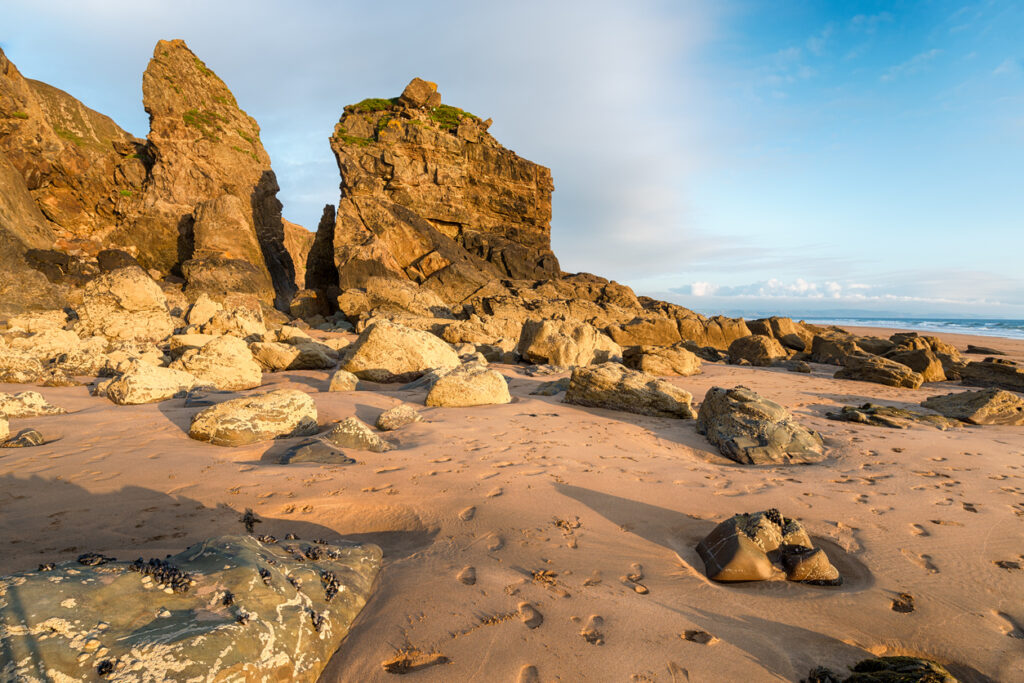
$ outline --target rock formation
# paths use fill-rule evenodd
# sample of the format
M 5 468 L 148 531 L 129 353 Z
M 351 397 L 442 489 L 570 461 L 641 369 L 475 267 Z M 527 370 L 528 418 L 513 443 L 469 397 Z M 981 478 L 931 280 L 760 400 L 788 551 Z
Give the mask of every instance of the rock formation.
M 631 370 L 618 363 L 605 363 L 600 365 L 574 368 L 564 399 L 565 403 L 617 410 L 650 416 L 690 419 L 695 416 L 691 406 L 692 394 L 665 381 L 644 373 Z
M 286 436 L 305 436 L 315 433 L 318 427 L 316 406 L 312 398 L 305 392 L 284 389 L 230 400 L 202 410 L 193 417 L 188 435 L 197 440 L 209 442 L 219 446 L 239 446 Z

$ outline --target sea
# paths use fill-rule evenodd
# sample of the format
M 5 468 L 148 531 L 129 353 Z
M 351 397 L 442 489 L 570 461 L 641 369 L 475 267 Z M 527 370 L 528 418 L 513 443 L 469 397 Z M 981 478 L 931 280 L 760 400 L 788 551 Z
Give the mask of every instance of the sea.
M 822 325 L 833 325 L 841 327 L 873 327 L 912 330 L 926 332 L 972 335 L 1024 339 L 1024 320 L 988 319 L 901 318 L 845 318 L 837 317 L 835 318 L 807 318 L 805 322 Z

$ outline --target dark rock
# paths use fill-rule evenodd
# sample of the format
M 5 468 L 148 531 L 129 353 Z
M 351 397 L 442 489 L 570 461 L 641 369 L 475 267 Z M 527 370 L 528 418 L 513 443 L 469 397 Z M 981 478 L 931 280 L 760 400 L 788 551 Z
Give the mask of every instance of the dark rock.
M 14 437 L 9 439 L 1 444 L 0 447 L 7 448 L 33 447 L 45 444 L 45 439 L 41 433 L 34 429 L 25 429 L 19 433 Z
M 844 406 L 838 413 L 830 412 L 825 415 L 830 419 L 900 429 L 908 428 L 910 422 L 918 422 L 930 425 L 942 430 L 958 427 L 956 420 L 894 407 L 866 403 L 858 407 Z
M 1024 425 L 1024 400 L 1016 394 L 1003 390 L 991 388 L 975 391 L 967 391 L 932 397 L 922 402 L 922 406 L 936 411 L 947 417 L 978 425 Z
M 968 344 L 966 351 L 966 353 L 974 355 L 986 355 L 990 356 L 1007 355 L 1003 352 L 992 348 L 991 347 L 979 346 Z
M 969 362 L 962 371 L 962 384 L 970 386 L 1003 388 L 1011 391 L 1024 392 L 1024 368 L 1009 360 L 993 358 L 987 358 L 982 362 L 975 361 Z

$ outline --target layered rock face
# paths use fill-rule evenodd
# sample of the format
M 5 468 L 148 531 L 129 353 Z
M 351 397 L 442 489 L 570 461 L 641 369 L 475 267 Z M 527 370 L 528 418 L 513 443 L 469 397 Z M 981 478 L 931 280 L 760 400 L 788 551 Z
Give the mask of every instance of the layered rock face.
M 550 171 L 505 149 L 487 131 L 490 124 L 467 112 L 441 103 L 435 86 L 416 78 L 398 99 L 369 99 L 347 107 L 330 140 L 342 175 L 341 195 L 331 245 L 340 288 L 357 287 L 367 276 L 380 275 L 417 282 L 436 290 L 450 303 L 461 300 L 493 278 L 533 279 L 560 276 L 559 264 L 550 249 L 551 194 L 553 189 Z

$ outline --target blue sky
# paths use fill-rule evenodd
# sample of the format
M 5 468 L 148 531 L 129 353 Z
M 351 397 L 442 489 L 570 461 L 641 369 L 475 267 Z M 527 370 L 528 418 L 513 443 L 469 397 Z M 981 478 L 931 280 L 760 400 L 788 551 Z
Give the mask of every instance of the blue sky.
M 6 0 L 0 8 L 0 44 L 25 74 L 61 87 L 142 137 L 149 127 L 141 103 L 141 76 L 156 39 L 182 37 L 231 87 L 241 105 L 260 122 L 264 141 L 279 177 L 286 216 L 313 229 L 325 202 L 336 203 L 339 178 L 326 140 L 344 105 L 369 96 L 394 96 L 413 75 L 438 82 L 445 101 L 495 120 L 491 133 L 523 156 L 551 167 L 555 178 L 553 243 L 565 269 L 591 271 L 705 312 L 808 314 L 1024 317 L 1024 3 L 1002 2 L 578 2 L 485 3 L 447 0 L 377 3 L 290 1 L 140 3 L 92 0 L 36 2 Z

